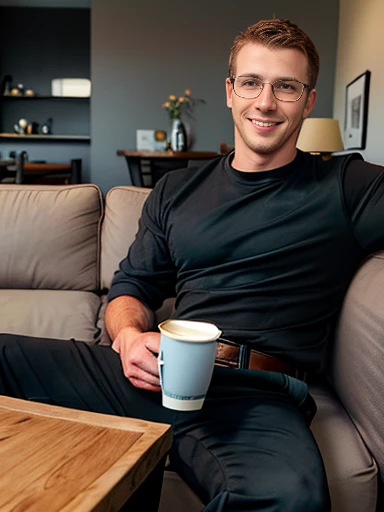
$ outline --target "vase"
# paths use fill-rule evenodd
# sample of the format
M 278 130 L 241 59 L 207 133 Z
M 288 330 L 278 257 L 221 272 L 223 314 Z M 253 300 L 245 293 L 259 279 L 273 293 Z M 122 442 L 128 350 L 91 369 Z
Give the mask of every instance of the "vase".
M 174 151 L 185 151 L 187 147 L 187 139 L 185 127 L 180 119 L 172 119 L 171 136 L 170 140 L 171 144 L 171 149 Z

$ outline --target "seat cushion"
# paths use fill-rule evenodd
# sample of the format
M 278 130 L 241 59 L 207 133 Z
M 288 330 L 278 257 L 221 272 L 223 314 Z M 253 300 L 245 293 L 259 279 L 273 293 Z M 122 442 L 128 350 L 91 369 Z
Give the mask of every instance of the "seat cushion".
M 92 292 L 57 290 L 11 290 L 0 290 L 0 332 L 33 336 L 63 339 L 67 340 L 72 338 L 90 343 L 97 342 L 101 331 L 97 326 L 98 313 L 100 306 L 100 298 Z
M 174 512 L 178 511 L 183 512 L 199 512 L 203 509 L 203 505 L 197 496 L 175 472 L 171 471 L 165 471 L 164 476 L 160 504 L 158 512 Z
M 339 400 L 327 385 L 309 387 L 310 391 L 317 404 L 318 411 L 312 423 L 311 428 L 321 452 L 326 470 L 331 497 L 333 512 L 376 512 L 378 476 L 378 468 L 375 461 L 367 449 L 362 439 Z

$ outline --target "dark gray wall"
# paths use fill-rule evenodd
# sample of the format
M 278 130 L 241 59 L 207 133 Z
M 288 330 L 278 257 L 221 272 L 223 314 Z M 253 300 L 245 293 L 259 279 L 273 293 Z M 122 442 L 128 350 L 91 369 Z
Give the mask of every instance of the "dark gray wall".
M 161 105 L 171 93 L 182 95 L 185 88 L 191 88 L 193 96 L 206 99 L 207 104 L 198 106 L 195 112 L 196 124 L 195 150 L 218 150 L 219 141 L 233 141 L 233 131 L 230 111 L 226 108 L 224 82 L 227 72 L 228 55 L 233 39 L 237 33 L 256 21 L 274 16 L 287 18 L 296 23 L 310 35 L 317 47 L 321 58 L 321 71 L 318 84 L 318 102 L 312 116 L 331 117 L 332 113 L 338 21 L 339 0 L 324 0 L 320 3 L 310 3 L 304 0 L 257 2 L 253 0 L 199 0 L 184 3 L 176 0 L 133 2 L 122 0 L 93 0 L 91 12 L 91 71 L 92 79 L 91 122 L 92 143 L 91 150 L 91 179 L 105 191 L 116 185 L 130 184 L 124 159 L 116 156 L 116 149 L 134 149 L 136 144 L 136 129 L 169 129 L 169 121 Z

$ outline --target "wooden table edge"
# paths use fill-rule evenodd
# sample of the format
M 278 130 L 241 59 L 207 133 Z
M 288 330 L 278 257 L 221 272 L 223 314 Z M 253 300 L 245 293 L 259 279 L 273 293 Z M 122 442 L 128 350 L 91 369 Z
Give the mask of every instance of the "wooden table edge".
M 6 409 L 64 420 L 73 421 L 104 427 L 112 427 L 127 430 L 132 430 L 142 432 L 147 432 L 149 427 L 150 431 L 158 435 L 167 431 L 170 427 L 170 425 L 132 418 L 85 411 L 36 402 L 4 396 L 0 396 L 0 406 Z
M 111 503 L 121 506 L 126 500 L 143 482 L 148 474 L 164 459 L 172 444 L 172 434 L 170 425 L 135 419 L 85 411 L 18 399 L 4 396 L 0 396 L 0 408 L 17 412 L 68 421 L 84 423 L 90 425 L 136 432 L 141 434 L 139 438 L 130 449 L 126 452 L 96 480 L 62 508 L 62 512 L 104 511 L 109 509 Z M 135 456 L 135 452 L 140 451 L 143 445 L 147 447 L 140 457 Z M 133 473 L 140 464 L 141 470 L 132 477 Z M 114 492 L 113 497 L 109 496 L 112 489 Z M 92 494 L 87 494 L 91 488 Z

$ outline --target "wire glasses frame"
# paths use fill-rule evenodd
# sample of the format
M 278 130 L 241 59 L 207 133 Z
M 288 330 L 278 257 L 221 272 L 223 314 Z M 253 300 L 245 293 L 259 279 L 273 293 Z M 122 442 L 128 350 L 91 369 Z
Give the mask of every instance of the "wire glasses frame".
M 270 84 L 272 88 L 272 91 L 276 99 L 280 101 L 291 102 L 299 101 L 303 94 L 305 87 L 310 91 L 310 86 L 294 79 L 290 80 L 283 80 L 279 79 L 274 82 L 264 82 L 257 78 L 249 76 L 240 76 L 236 77 L 230 77 L 229 79 L 232 85 L 233 90 L 237 96 L 246 99 L 255 99 L 260 95 L 264 88 L 264 84 Z M 241 85 L 236 87 L 235 82 L 237 85 L 241 81 Z M 289 99 L 290 96 L 295 98 L 293 99 Z

